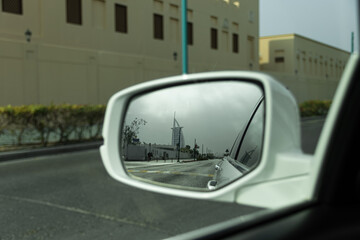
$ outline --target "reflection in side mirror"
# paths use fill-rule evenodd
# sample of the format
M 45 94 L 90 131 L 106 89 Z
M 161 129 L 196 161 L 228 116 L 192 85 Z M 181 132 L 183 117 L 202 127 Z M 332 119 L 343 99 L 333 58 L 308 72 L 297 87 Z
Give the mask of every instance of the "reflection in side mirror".
M 162 89 L 135 97 L 129 103 L 122 131 L 120 148 L 122 159 L 129 175 L 137 179 L 145 181 L 173 187 L 209 191 L 225 185 L 239 178 L 256 167 L 260 159 L 262 142 L 264 115 L 263 110 L 256 119 L 257 125 L 253 128 L 251 124 L 260 105 L 263 101 L 263 93 L 260 87 L 252 83 L 231 81 L 218 81 L 183 85 Z M 257 148 L 257 155 L 253 153 Z M 251 162 L 251 167 L 246 165 Z M 251 140 L 246 143 L 247 138 Z

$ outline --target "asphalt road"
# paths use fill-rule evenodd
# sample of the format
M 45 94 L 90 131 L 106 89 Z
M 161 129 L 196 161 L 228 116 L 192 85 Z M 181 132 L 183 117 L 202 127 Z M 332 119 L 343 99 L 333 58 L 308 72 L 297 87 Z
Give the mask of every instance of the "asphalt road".
M 325 119 L 322 117 L 314 117 L 312 118 L 307 118 L 302 120 L 301 125 L 301 132 L 302 148 L 305 153 L 313 154 L 315 150 L 316 146 L 324 124 Z
M 106 172 L 102 164 L 98 150 L 80 152 L 16 161 L 7 162 L 0 165 L 0 207 L 1 211 L 0 224 L 0 239 L 160 239 L 219 222 L 234 217 L 254 212 L 259 209 L 232 204 L 184 199 L 151 193 L 126 186 L 111 179 Z
M 185 161 L 165 163 L 163 160 L 142 163 L 138 163 L 128 162 L 126 164 L 129 172 L 137 177 L 146 179 L 147 180 L 162 183 L 179 186 L 192 188 L 204 191 L 207 190 L 207 185 L 208 181 L 212 180 L 214 176 L 215 172 L 215 165 L 222 160 L 218 159 L 213 160 L 193 161 Z
M 222 203 L 179 198 L 157 194 L 132 188 L 117 182 L 109 177 L 102 164 L 98 150 L 92 150 L 34 158 L 30 159 L 5 162 L 0 164 L 0 240 L 15 239 L 159 239 L 172 236 L 239 216 L 248 214 L 260 210 L 256 208 L 230 203 Z M 322 126 L 322 121 L 313 120 L 302 124 L 303 146 L 308 153 L 314 148 L 313 144 Z M 203 175 L 203 183 L 207 180 Z M 193 172 L 190 168 L 188 172 Z

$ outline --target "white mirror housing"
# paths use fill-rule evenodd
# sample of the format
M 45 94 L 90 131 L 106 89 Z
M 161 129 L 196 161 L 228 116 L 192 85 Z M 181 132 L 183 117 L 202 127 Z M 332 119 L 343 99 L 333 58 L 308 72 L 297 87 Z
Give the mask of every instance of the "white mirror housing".
M 224 72 L 215 72 L 192 74 L 166 78 L 147 82 L 125 89 L 112 96 L 108 103 L 104 121 L 103 133 L 104 143 L 100 149 L 102 159 L 108 173 L 115 179 L 126 184 L 149 191 L 183 197 L 212 200 L 236 202 L 256 206 L 270 208 L 292 204 L 308 198 L 304 189 L 308 181 L 311 156 L 303 154 L 301 149 L 300 128 L 300 117 L 297 103 L 291 92 L 270 76 L 260 73 L 241 71 L 228 71 Z M 259 165 L 252 171 L 228 185 L 209 192 L 200 192 L 170 188 L 136 180 L 129 176 L 121 160 L 121 155 L 119 150 L 120 142 L 120 135 L 126 112 L 130 99 L 137 95 L 147 93 L 161 89 L 178 85 L 217 81 L 229 81 L 242 81 L 251 82 L 261 86 L 264 92 L 265 106 L 265 122 L 262 155 Z

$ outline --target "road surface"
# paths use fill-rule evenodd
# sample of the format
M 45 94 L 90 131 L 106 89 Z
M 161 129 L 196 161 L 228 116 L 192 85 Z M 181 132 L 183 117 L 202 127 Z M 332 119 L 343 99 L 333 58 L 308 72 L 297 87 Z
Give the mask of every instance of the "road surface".
M 98 150 L 86 151 L 5 162 L 0 164 L 0 240 L 17 239 L 141 239 L 160 239 L 172 236 L 239 216 L 245 215 L 261 210 L 253 207 L 229 203 L 205 201 L 179 198 L 157 194 L 133 188 L 117 182 L 109 177 L 102 164 Z M 310 153 L 316 138 L 322 127 L 322 122 L 314 121 L 303 124 L 303 144 Z M 199 181 L 194 179 L 190 181 L 201 186 L 211 177 L 199 176 Z M 192 166 L 187 164 L 189 173 L 193 173 Z M 200 174 L 212 174 L 205 169 Z M 136 170 L 139 166 L 133 166 L 129 169 Z M 195 164 L 206 164 L 206 162 L 199 162 Z
M 215 165 L 222 160 L 219 159 L 213 159 L 215 160 L 192 161 L 177 162 L 177 161 L 167 163 L 162 160 L 156 161 L 140 163 L 136 162 L 126 162 L 126 165 L 129 172 L 137 177 L 152 181 L 157 182 L 180 186 L 183 186 L 201 190 L 206 190 L 208 181 L 212 180 L 214 176 L 215 172 Z

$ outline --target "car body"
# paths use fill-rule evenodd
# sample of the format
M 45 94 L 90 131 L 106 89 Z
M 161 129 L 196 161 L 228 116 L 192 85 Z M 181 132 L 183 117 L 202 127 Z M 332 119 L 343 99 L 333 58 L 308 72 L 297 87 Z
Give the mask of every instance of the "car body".
M 330 235 L 321 228 L 321 220 L 326 222 L 330 216 L 336 217 L 350 214 L 352 220 L 358 213 L 357 207 L 346 205 L 350 203 L 360 207 L 360 193 L 354 189 L 359 189 L 358 173 L 360 169 L 360 163 L 352 155 L 359 141 L 356 133 L 359 128 L 360 112 L 350 102 L 358 102 L 360 95 L 360 85 L 357 80 L 359 76 L 359 55 L 353 54 L 346 69 L 327 119 L 314 156 L 302 153 L 300 149 L 299 114 L 292 96 L 287 90 L 270 77 L 265 75 L 246 72 L 223 72 L 188 75 L 164 79 L 135 86 L 115 95 L 110 99 L 105 119 L 104 135 L 104 144 L 100 149 L 104 164 L 109 174 L 115 179 L 123 183 L 139 188 L 165 194 L 191 198 L 221 201 L 231 201 L 269 209 L 257 214 L 250 215 L 245 222 L 243 217 L 175 237 L 175 239 L 215 239 L 236 234 L 245 234 L 246 230 L 250 231 L 249 239 L 257 239 L 261 236 L 267 236 L 267 231 L 274 231 L 272 238 L 277 239 L 291 236 L 296 237 L 299 230 L 303 236 L 316 236 L 312 231 L 313 226 L 308 222 L 315 221 L 319 226 L 315 233 L 327 238 L 338 235 Z M 200 82 L 222 81 L 228 79 L 260 83 L 264 89 L 265 99 L 265 111 L 264 138 L 260 163 L 253 170 L 229 184 L 209 192 L 197 192 L 160 186 L 134 179 L 129 175 L 120 160 L 121 152 L 118 147 L 121 140 L 120 133 L 127 107 L 132 97 L 160 89 L 185 84 L 196 84 Z M 360 236 L 358 229 L 358 220 L 345 224 L 340 224 L 338 228 L 331 230 L 340 236 Z M 288 229 L 281 231 L 288 226 L 290 220 L 294 222 L 294 230 Z M 247 149 L 241 154 L 241 143 L 238 156 L 246 156 Z M 343 230 L 344 225 L 348 227 L 349 231 Z M 218 165 L 219 170 L 224 166 Z M 243 161 L 247 158 L 239 157 Z
M 264 119 L 265 115 L 264 108 L 264 97 L 262 96 L 255 105 L 253 111 L 250 115 L 247 123 L 239 133 L 233 145 L 229 155 L 224 157 L 215 167 L 215 175 L 213 180 L 209 181 L 208 186 L 209 190 L 214 190 L 216 188 L 221 187 L 232 182 L 246 174 L 255 168 L 259 164 L 261 155 L 263 137 Z

